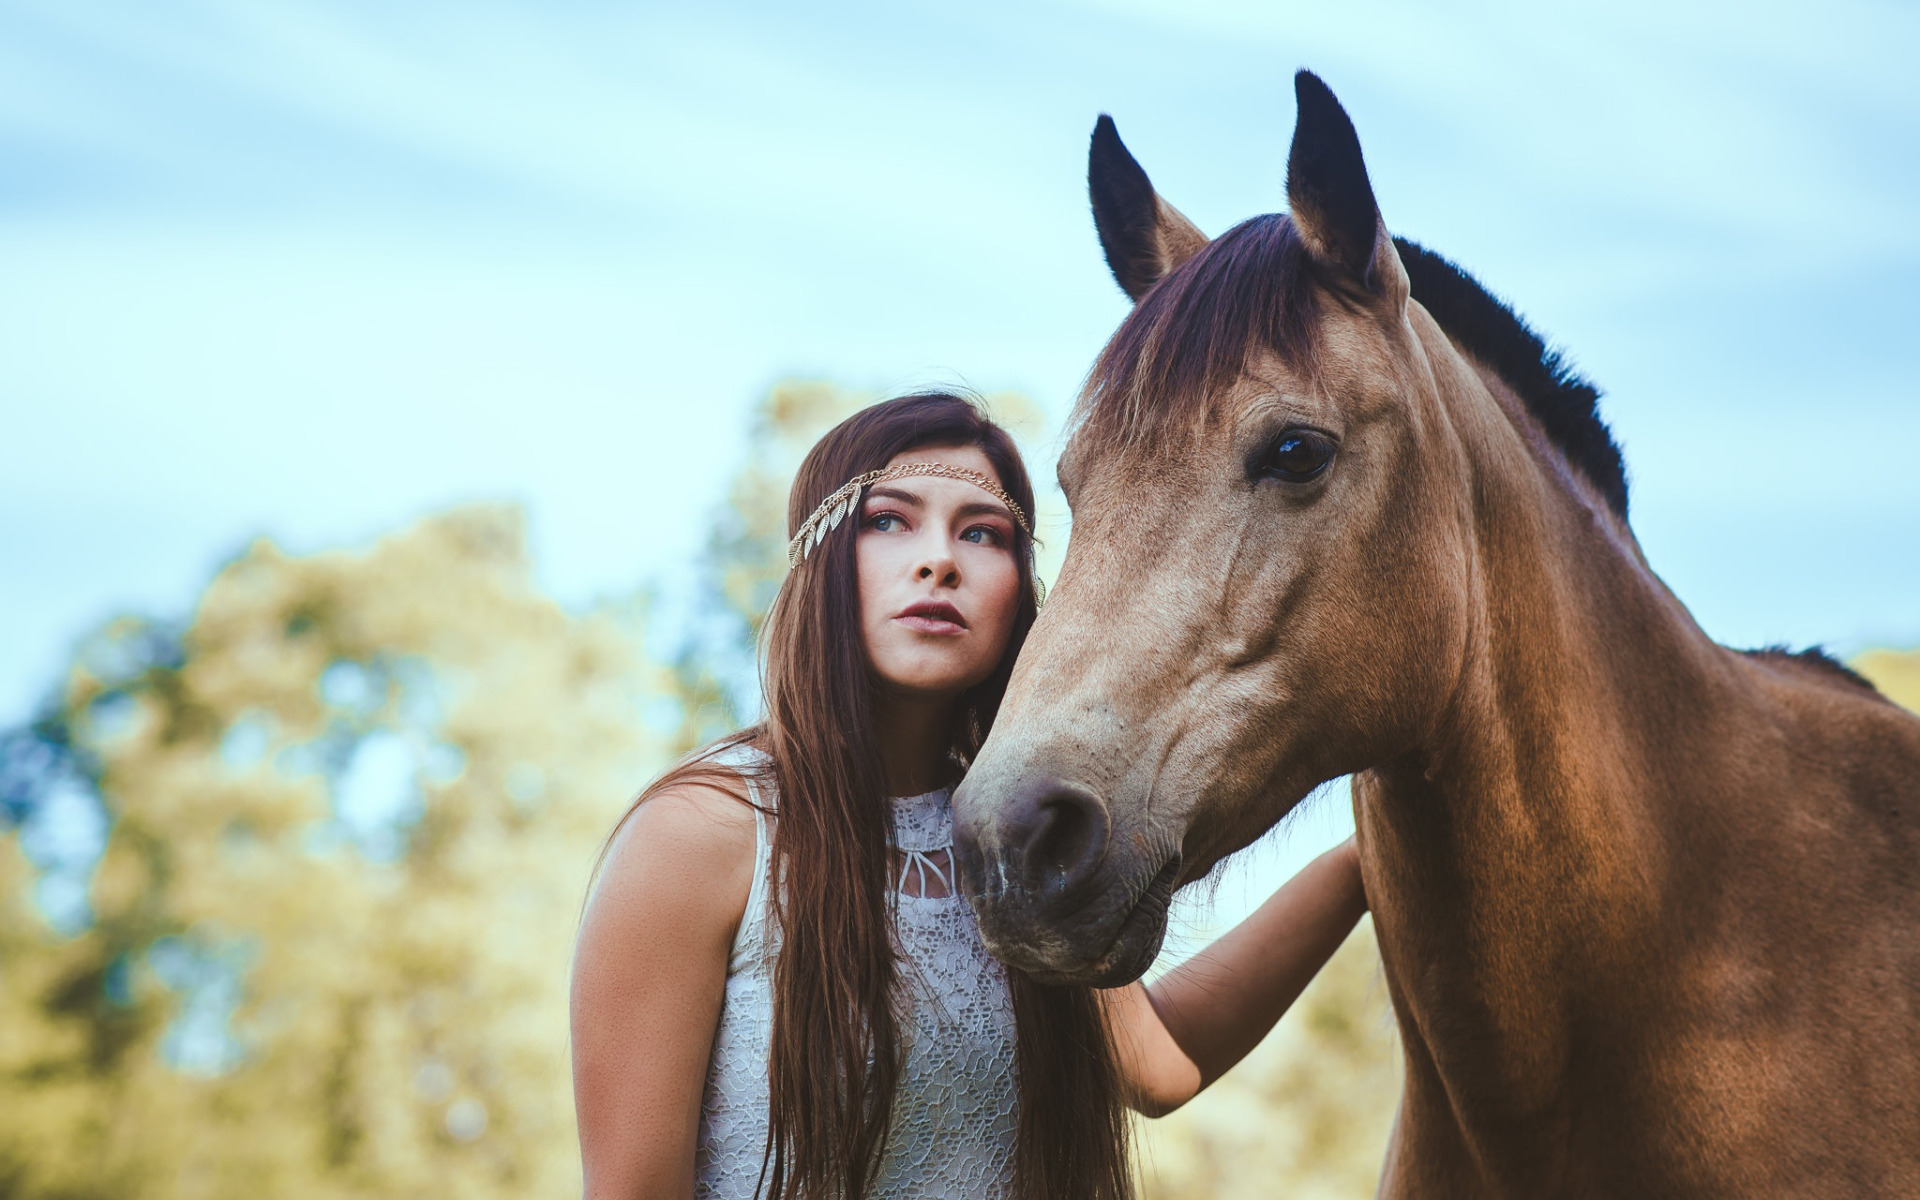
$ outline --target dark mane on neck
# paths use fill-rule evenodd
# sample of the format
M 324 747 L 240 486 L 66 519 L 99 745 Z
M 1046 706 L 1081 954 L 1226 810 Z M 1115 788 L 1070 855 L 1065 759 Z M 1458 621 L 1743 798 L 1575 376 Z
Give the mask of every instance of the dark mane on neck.
M 1628 511 L 1628 489 L 1622 453 L 1598 413 L 1599 389 L 1582 377 L 1512 310 L 1456 265 L 1410 240 L 1396 237 L 1394 241 L 1409 279 L 1411 293 L 1450 337 L 1510 385 L 1569 463 L 1592 483 L 1612 510 L 1624 521 Z
M 1777 645 L 1756 649 L 1741 651 L 1746 657 L 1788 669 L 1796 669 L 1829 682 L 1843 684 L 1863 689 L 1877 696 L 1881 694 L 1875 684 L 1848 666 L 1836 659 L 1819 645 L 1795 652 L 1787 646 Z

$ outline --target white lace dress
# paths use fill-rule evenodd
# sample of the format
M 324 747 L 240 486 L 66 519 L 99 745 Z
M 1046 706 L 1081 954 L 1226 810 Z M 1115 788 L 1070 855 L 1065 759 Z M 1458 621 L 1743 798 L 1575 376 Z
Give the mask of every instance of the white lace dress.
M 984 950 L 971 911 L 950 876 L 951 814 L 946 790 L 894 800 L 895 843 L 904 864 L 895 894 L 897 939 L 909 1018 L 901 1027 L 904 1057 L 891 1128 L 873 1197 L 992 1200 L 1010 1191 L 1016 1112 L 1014 1019 L 1005 971 Z M 777 934 L 768 917 L 770 819 L 757 817 L 755 871 L 745 911 L 730 956 L 723 1008 L 713 1047 L 696 1156 L 696 1196 L 701 1200 L 753 1200 L 761 1175 L 768 1125 L 768 1068 Z M 754 802 L 766 808 L 770 798 L 756 790 Z

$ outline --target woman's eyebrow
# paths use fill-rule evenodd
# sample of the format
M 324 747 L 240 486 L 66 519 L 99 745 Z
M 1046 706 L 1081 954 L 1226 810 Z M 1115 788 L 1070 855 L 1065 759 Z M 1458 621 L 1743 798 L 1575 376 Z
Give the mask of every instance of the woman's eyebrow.
M 957 505 L 953 513 L 957 517 L 987 515 L 999 517 L 1011 521 L 1015 520 L 1010 511 L 1002 504 L 989 500 L 976 500 Z M 875 485 L 868 489 L 867 496 L 869 500 L 877 498 L 897 500 L 914 506 L 925 507 L 925 501 L 921 496 L 908 490 L 884 485 Z
M 1004 505 L 990 501 L 975 501 L 956 506 L 955 516 L 991 515 L 1003 518 L 1011 522 L 1013 518 L 1012 514 Z
M 867 494 L 869 499 L 880 498 L 892 499 L 918 506 L 924 506 L 924 500 L 916 493 L 903 489 L 881 485 L 869 487 Z

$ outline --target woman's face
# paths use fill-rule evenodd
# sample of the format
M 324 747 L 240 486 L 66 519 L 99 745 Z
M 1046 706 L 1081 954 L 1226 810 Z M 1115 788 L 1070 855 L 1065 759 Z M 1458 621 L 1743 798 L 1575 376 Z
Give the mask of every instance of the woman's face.
M 928 476 L 891 480 L 869 488 L 864 499 L 856 545 L 861 624 L 869 663 L 885 686 L 923 696 L 955 696 L 991 676 L 1007 647 L 1017 609 L 1020 574 L 1016 558 L 1018 528 L 1009 510 L 989 493 L 964 480 Z M 887 466 L 910 462 L 936 462 L 969 469 L 999 482 L 994 468 L 979 447 L 919 447 L 896 456 Z

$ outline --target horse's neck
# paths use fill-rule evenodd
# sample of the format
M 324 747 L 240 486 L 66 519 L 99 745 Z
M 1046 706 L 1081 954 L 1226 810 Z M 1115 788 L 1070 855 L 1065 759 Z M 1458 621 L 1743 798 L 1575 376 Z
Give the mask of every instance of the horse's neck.
M 1756 661 L 1714 645 L 1646 566 L 1625 527 L 1585 494 L 1509 403 L 1505 429 L 1484 404 L 1452 422 L 1477 472 L 1469 644 L 1452 700 L 1422 745 L 1357 777 L 1355 795 L 1368 897 L 1407 1049 L 1408 1085 L 1398 1140 L 1419 1150 L 1395 1161 L 1445 1164 L 1461 1193 L 1554 1194 L 1565 1176 L 1625 1163 L 1661 1186 L 1615 1188 L 1615 1194 L 1668 1194 L 1680 1165 L 1730 1120 L 1766 1140 L 1800 1139 L 1824 1111 L 1844 1114 L 1814 1139 L 1850 1137 L 1888 1122 L 1870 1097 L 1920 1094 L 1911 998 L 1920 983 L 1920 890 L 1912 882 L 1920 835 L 1910 811 L 1920 780 L 1920 723 L 1852 685 Z M 1886 1127 L 1902 1146 L 1920 1131 L 1918 1108 Z M 1777 1069 L 1784 1038 L 1801 1054 L 1793 1077 Z
M 1377 928 L 1411 1047 L 1430 1056 L 1433 1078 L 1446 1089 L 1474 1092 L 1473 1111 L 1487 1112 L 1486 1098 L 1512 1118 L 1539 1118 L 1565 1102 L 1563 1083 L 1587 1050 L 1570 1031 L 1613 998 L 1594 990 L 1633 979 L 1659 951 L 1657 933 L 1686 820 L 1671 793 L 1710 773 L 1731 748 L 1719 735 L 1744 703 L 1727 652 L 1710 641 L 1641 561 L 1624 527 L 1569 484 L 1518 422 L 1503 432 L 1482 413 L 1481 427 L 1463 432 L 1479 472 L 1470 639 L 1455 695 L 1427 743 L 1359 779 L 1357 807 Z
M 1460 793 L 1448 812 L 1567 839 L 1614 844 L 1635 830 L 1654 835 L 1672 806 L 1659 800 L 1674 778 L 1723 753 L 1725 722 L 1742 720 L 1755 700 L 1731 653 L 1712 641 L 1647 566 L 1630 532 L 1544 442 L 1519 401 L 1489 377 L 1454 420 L 1476 477 L 1468 644 L 1454 694 L 1426 741 L 1411 755 L 1422 785 Z

